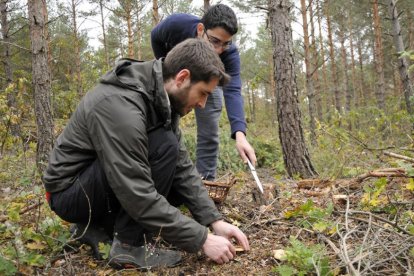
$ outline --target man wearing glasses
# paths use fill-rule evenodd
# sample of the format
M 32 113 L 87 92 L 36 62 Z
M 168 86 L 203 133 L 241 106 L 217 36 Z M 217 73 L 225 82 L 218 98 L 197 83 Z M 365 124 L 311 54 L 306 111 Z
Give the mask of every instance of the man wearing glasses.
M 202 178 L 209 180 L 215 180 L 217 163 L 219 144 L 219 121 L 222 108 L 222 99 L 224 94 L 225 103 L 231 128 L 231 137 L 236 140 L 236 147 L 242 159 L 246 163 L 248 158 L 255 165 L 256 159 L 254 150 L 246 138 L 246 124 L 243 106 L 243 99 L 241 93 L 240 62 L 239 53 L 231 38 L 238 32 L 237 19 L 235 13 L 230 7 L 219 3 L 209 8 L 201 19 L 193 15 L 180 13 L 171 15 L 157 25 L 151 32 L 151 42 L 154 54 L 157 59 L 165 56 L 175 45 L 188 38 L 200 37 L 210 42 L 221 59 L 225 67 L 226 73 L 231 76 L 231 80 L 225 87 L 217 87 L 214 92 L 209 96 L 204 109 L 195 108 L 195 112 L 197 124 L 197 136 L 196 167 Z

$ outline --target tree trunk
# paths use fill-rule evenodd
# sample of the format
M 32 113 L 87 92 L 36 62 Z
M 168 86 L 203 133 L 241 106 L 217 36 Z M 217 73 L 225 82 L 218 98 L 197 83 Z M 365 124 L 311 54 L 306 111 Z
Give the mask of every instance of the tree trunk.
M 341 51 L 342 61 L 344 68 L 344 77 L 345 97 L 346 101 L 345 102 L 345 109 L 347 113 L 349 113 L 351 109 L 351 104 L 352 96 L 349 81 L 349 77 L 348 73 L 349 69 L 347 58 L 347 55 L 345 47 L 345 35 L 343 29 L 343 23 L 339 30 L 338 34 L 340 42 L 341 47 Z
M 378 6 L 378 0 L 373 0 L 373 19 L 374 23 L 375 45 L 374 50 L 375 60 L 375 64 L 377 79 L 376 96 L 378 108 L 385 110 L 385 99 L 384 101 L 385 93 L 385 89 L 384 72 L 383 68 L 384 68 L 383 56 L 382 41 L 381 26 L 379 13 Z
M 160 21 L 159 16 L 159 11 L 158 0 L 153 0 L 152 14 L 153 26 L 156 26 L 159 22 Z
M 203 9 L 205 13 L 210 7 L 210 0 L 204 0 L 204 2 Z
M 314 68 L 313 79 L 315 85 L 314 86 L 315 101 L 316 107 L 316 112 L 318 120 L 321 121 L 323 120 L 323 109 L 321 93 L 321 85 L 318 70 L 319 72 L 319 69 L 318 54 L 316 50 L 317 46 L 316 47 L 315 29 L 314 22 L 313 17 L 314 19 L 313 4 L 313 0 L 310 0 L 309 8 L 311 32 L 311 38 L 312 38 L 310 47 L 310 51 L 312 59 L 312 68 Z
M 279 136 L 282 147 L 284 161 L 288 175 L 292 177 L 298 175 L 304 178 L 315 177 L 317 174 L 313 167 L 308 150 L 305 143 L 301 121 L 301 116 L 299 108 L 294 60 L 292 34 L 289 11 L 292 7 L 287 0 L 269 0 L 269 24 L 271 32 L 274 62 L 274 75 L 277 97 L 276 101 L 279 126 Z
M 398 58 L 398 67 L 400 75 L 404 90 L 404 94 L 406 105 L 407 110 L 409 114 L 413 115 L 413 109 L 411 101 L 411 97 L 413 96 L 413 86 L 410 79 L 408 71 L 409 66 L 407 61 L 405 57 L 401 57 L 400 53 L 405 51 L 404 43 L 402 38 L 400 25 L 395 0 L 389 0 L 389 13 L 392 21 L 393 29 L 393 34 L 392 32 L 395 47 L 397 52 Z
M 367 93 L 364 93 L 365 89 L 364 88 L 364 70 L 363 66 L 362 47 L 362 40 L 360 37 L 358 40 L 357 48 L 358 52 L 359 68 L 360 69 L 359 76 L 359 97 L 360 101 L 359 104 L 360 106 L 364 106 L 367 101 L 367 100 L 369 97 L 369 95 L 367 95 L 368 91 L 366 89 Z
M 48 156 L 53 146 L 54 137 L 53 136 L 53 119 L 50 102 L 51 80 L 51 76 L 48 61 L 48 47 L 47 16 L 46 0 L 28 0 L 28 13 L 30 30 L 30 34 L 32 57 L 32 79 L 34 90 L 34 96 L 35 112 L 37 127 L 37 147 L 36 162 L 39 172 L 44 172 L 48 160 Z
M 309 129 L 311 137 L 311 141 L 313 145 L 316 144 L 316 135 L 315 130 L 316 126 L 315 119 L 316 108 L 315 105 L 315 98 L 313 80 L 312 74 L 313 69 L 310 62 L 310 57 L 311 55 L 310 50 L 310 46 L 308 30 L 306 0 L 301 0 L 301 6 L 302 22 L 304 37 L 304 55 L 305 59 L 306 81 L 306 88 L 308 101 L 309 115 Z
M 128 6 L 126 10 L 126 17 L 127 27 L 128 45 L 128 57 L 130 58 L 134 58 L 134 48 L 133 39 L 132 20 L 132 9 L 130 1 L 126 1 L 128 2 Z
M 414 50 L 414 16 L 413 11 L 412 11 L 408 9 L 406 10 L 407 14 L 407 18 L 408 32 L 408 49 L 413 50 Z M 411 75 L 411 78 L 414 82 L 414 71 L 412 71 L 410 75 Z M 410 63 L 413 64 L 414 61 Z
M 328 90 L 327 72 L 326 68 L 325 55 L 325 49 L 323 44 L 322 27 L 321 18 L 322 16 L 320 4 L 319 0 L 317 0 L 317 11 L 318 29 L 319 33 L 320 53 L 320 57 L 322 64 L 322 76 L 323 80 L 322 91 L 324 91 L 324 96 Z M 319 93 L 321 98 L 323 98 L 322 97 L 321 93 Z M 332 95 L 328 95 L 329 99 Z M 327 111 L 329 111 L 329 107 L 328 106 Z M 318 65 L 319 67 L 319 62 Z
M 252 104 L 252 121 L 254 121 L 255 123 L 256 119 L 256 106 L 255 91 L 254 89 L 251 90 Z
M 76 88 L 79 99 L 83 98 L 83 89 L 82 82 L 81 67 L 80 46 L 80 41 L 78 32 L 77 19 L 77 3 L 75 3 L 75 0 L 71 0 L 72 17 L 73 37 L 74 41 L 73 42 L 75 54 L 75 72 L 76 76 L 75 78 L 76 84 Z
M 358 101 L 358 99 L 356 96 L 355 89 L 356 85 L 356 81 L 355 62 L 355 57 L 353 39 L 353 23 L 352 16 L 348 16 L 348 20 L 349 38 L 350 49 L 351 59 L 351 94 L 353 95 L 354 99 L 354 107 Z
M 106 66 L 108 67 L 105 69 L 109 70 L 110 66 L 111 67 L 109 59 L 108 49 L 106 35 L 105 24 L 103 10 L 103 0 L 99 0 L 100 13 L 101 17 L 101 22 L 103 38 L 103 43 L 105 58 Z
M 252 121 L 253 117 L 252 112 L 251 91 L 250 91 L 251 89 L 249 81 L 247 81 L 245 82 L 246 90 L 247 99 L 248 107 L 248 112 L 250 120 L 250 122 Z
M 123 18 L 126 22 L 127 26 L 128 50 L 127 48 L 128 53 L 127 54 L 128 58 L 134 58 L 134 42 L 132 18 L 133 14 L 133 7 L 132 0 L 118 0 L 119 3 L 121 7 L 122 11 L 115 12 L 116 15 Z M 121 45 L 121 53 L 123 53 L 122 48 L 122 42 Z
M 339 88 L 339 83 L 337 75 L 336 60 L 335 62 L 334 47 L 332 29 L 330 16 L 329 13 L 329 0 L 327 0 L 326 3 L 326 16 L 328 31 L 329 45 L 330 51 L 329 49 L 331 64 L 331 71 L 333 84 L 334 94 L 334 105 L 338 113 L 341 113 L 341 100 Z
M 10 129 L 12 135 L 16 137 L 21 137 L 21 129 L 19 123 L 16 119 L 19 115 L 15 92 L 16 94 L 17 89 L 12 88 L 13 78 L 13 73 L 11 57 L 11 48 L 10 46 L 11 40 L 9 36 L 8 1 L 10 0 L 0 0 L 0 17 L 2 40 L 2 49 L 3 47 L 2 61 L 4 69 L 5 77 L 5 85 L 4 89 L 8 88 L 7 99 L 7 105 L 9 109 L 10 118 L 8 126 Z
M 142 47 L 142 34 L 143 24 L 142 17 L 140 17 L 141 14 L 143 10 L 143 6 L 140 0 L 135 0 L 134 5 L 135 5 L 136 23 L 136 31 L 137 51 L 137 58 L 138 60 L 142 60 Z M 157 4 L 157 15 L 158 13 L 158 2 Z

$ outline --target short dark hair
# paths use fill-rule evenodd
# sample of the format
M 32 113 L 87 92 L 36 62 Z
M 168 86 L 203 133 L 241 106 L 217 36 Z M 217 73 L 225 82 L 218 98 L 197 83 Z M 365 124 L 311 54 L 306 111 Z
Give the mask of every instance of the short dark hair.
M 224 85 L 230 80 L 230 76 L 225 73 L 224 65 L 218 55 L 210 44 L 201 38 L 190 38 L 176 45 L 167 55 L 163 64 L 163 77 L 165 81 L 176 76 L 182 69 L 189 69 L 192 83 L 203 81 L 207 83 L 215 78 L 219 78 L 219 85 Z
M 237 18 L 233 10 L 229 7 L 223 4 L 218 4 L 212 6 L 206 11 L 201 20 L 206 30 L 213 29 L 217 27 L 221 27 L 225 30 L 232 36 L 237 33 L 238 29 Z

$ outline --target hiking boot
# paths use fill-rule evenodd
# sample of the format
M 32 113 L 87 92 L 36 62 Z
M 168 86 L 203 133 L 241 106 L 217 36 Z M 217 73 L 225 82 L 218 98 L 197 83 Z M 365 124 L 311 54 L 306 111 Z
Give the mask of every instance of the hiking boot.
M 178 251 L 168 250 L 152 247 L 151 243 L 141 246 L 134 246 L 127 244 L 123 243 L 115 237 L 114 238 L 111 249 L 109 255 L 109 263 L 112 267 L 120 269 L 137 268 L 141 270 L 149 270 L 153 268 L 164 267 L 175 267 L 181 263 L 181 255 Z
M 80 243 L 89 245 L 92 249 L 92 253 L 93 257 L 97 260 L 102 260 L 103 258 L 102 253 L 99 252 L 99 243 L 111 244 L 111 238 L 107 234 L 104 229 L 93 225 L 89 225 L 85 233 L 85 229 L 86 225 L 80 224 L 71 224 L 70 230 L 72 237 L 79 241 Z

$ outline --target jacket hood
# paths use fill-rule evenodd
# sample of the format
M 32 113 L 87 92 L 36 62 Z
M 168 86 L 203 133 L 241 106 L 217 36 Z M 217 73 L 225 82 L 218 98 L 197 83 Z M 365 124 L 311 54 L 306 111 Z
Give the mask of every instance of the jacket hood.
M 156 111 L 163 121 L 165 126 L 169 126 L 171 122 L 171 112 L 169 99 L 164 89 L 164 85 L 162 73 L 162 59 L 143 62 L 126 58 L 118 61 L 115 67 L 101 78 L 99 82 L 132 90 L 141 93 L 148 102 L 152 103 Z

